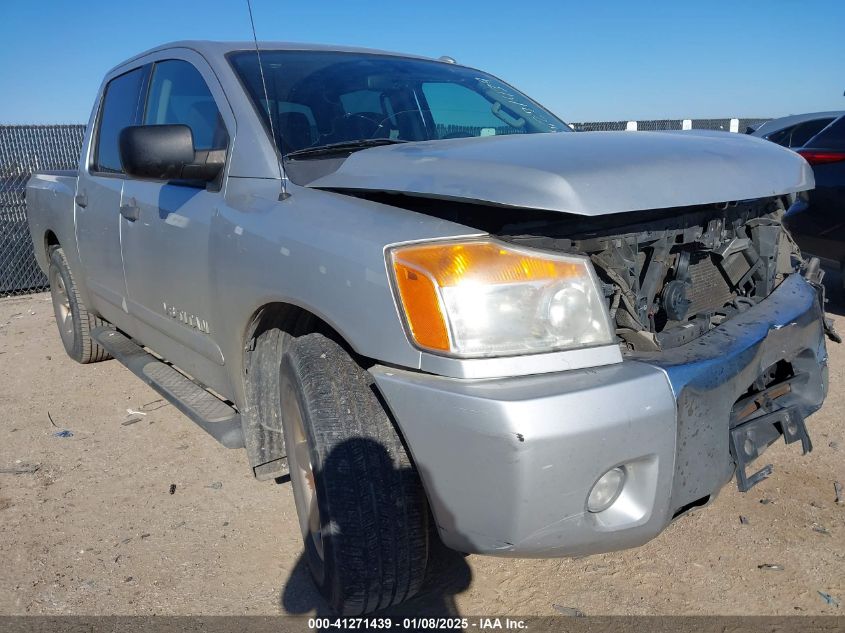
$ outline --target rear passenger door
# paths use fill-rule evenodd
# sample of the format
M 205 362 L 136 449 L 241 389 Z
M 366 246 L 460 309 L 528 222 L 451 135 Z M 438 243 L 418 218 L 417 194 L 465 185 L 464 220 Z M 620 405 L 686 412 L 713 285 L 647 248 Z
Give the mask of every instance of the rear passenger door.
M 75 206 L 76 233 L 86 284 L 95 310 L 117 325 L 126 327 L 126 290 L 120 240 L 120 209 L 125 178 L 118 152 L 118 137 L 123 127 L 140 123 L 143 109 L 143 94 L 145 90 L 149 67 L 143 66 L 117 76 L 107 82 L 104 90 L 87 154 L 81 161 Z
M 124 203 L 135 211 L 120 218 L 129 310 L 137 319 L 139 338 L 150 347 L 166 355 L 169 360 L 207 384 L 215 385 L 217 381 L 208 371 L 208 360 L 222 368 L 223 355 L 216 339 L 218 323 L 212 310 L 211 263 L 209 249 L 210 228 L 221 204 L 221 182 L 204 185 L 127 179 L 124 191 Z M 142 122 L 146 125 L 183 124 L 191 128 L 196 150 L 226 149 L 230 133 L 220 111 L 229 107 L 211 70 L 200 57 L 192 60 L 171 58 L 154 61 L 150 75 L 149 86 Z

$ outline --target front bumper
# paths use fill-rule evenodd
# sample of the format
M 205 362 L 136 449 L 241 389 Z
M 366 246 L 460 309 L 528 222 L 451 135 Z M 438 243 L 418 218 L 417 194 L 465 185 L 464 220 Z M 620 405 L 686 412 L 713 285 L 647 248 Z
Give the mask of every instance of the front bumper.
M 708 502 L 731 477 L 735 466 L 729 450 L 729 428 L 732 406 L 766 369 L 782 359 L 791 363 L 802 387 L 785 395 L 784 406 L 794 407 L 805 417 L 820 407 L 827 391 L 827 359 L 817 290 L 801 277 L 793 274 L 764 301 L 686 346 L 659 354 L 642 355 L 614 365 L 550 374 L 487 380 L 462 380 L 376 366 L 370 370 L 400 427 L 422 479 L 444 544 L 460 551 L 522 557 L 576 556 L 637 546 L 653 538 L 688 507 Z M 595 514 L 586 510 L 587 495 L 602 473 L 623 464 L 628 476 L 622 493 L 609 509 Z

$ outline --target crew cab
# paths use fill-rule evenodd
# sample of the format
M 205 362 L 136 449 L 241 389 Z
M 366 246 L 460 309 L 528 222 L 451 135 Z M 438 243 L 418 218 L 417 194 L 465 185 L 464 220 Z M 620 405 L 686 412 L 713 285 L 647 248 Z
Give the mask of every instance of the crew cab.
M 824 303 L 817 260 L 804 260 L 781 218 L 815 181 L 803 157 L 759 138 L 724 133 L 576 132 L 541 105 L 492 75 L 457 63 L 369 50 L 293 44 L 196 41 L 168 44 L 133 57 L 106 74 L 93 108 L 77 171 L 36 173 L 27 186 L 28 218 L 39 264 L 48 275 L 60 336 L 69 355 L 82 364 L 116 358 L 227 447 L 243 448 L 255 478 L 280 480 L 289 473 L 309 568 L 333 610 L 361 614 L 400 602 L 417 592 L 425 574 L 430 533 L 455 550 L 506 557 L 578 556 L 643 545 L 689 509 L 709 503 L 733 476 L 744 492 L 773 470 L 752 462 L 777 439 L 812 449 L 806 418 L 821 406 L 827 391 Z

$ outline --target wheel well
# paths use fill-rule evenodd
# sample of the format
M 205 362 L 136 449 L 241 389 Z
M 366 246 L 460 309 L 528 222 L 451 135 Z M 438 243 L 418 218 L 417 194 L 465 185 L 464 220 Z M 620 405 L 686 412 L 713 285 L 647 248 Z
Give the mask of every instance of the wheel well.
M 47 230 L 44 237 L 45 248 L 45 252 L 49 253 L 50 247 L 55 246 L 60 246 L 60 243 L 55 233 L 51 230 Z
M 254 347 L 254 343 L 261 334 L 271 329 L 278 329 L 294 337 L 303 336 L 307 334 L 319 333 L 336 342 L 362 367 L 367 368 L 372 365 L 373 361 L 357 353 L 349 344 L 333 327 L 316 315 L 308 310 L 289 303 L 277 302 L 264 305 L 255 312 L 251 318 L 247 327 L 244 342 L 244 354 L 248 354 Z
M 269 303 L 254 312 L 246 328 L 243 346 L 243 381 L 245 405 L 241 411 L 245 445 L 254 475 L 259 479 L 275 478 L 287 473 L 287 466 L 278 397 L 272 397 L 273 383 L 278 388 L 278 370 L 286 338 L 318 333 L 336 342 L 360 366 L 365 369 L 371 367 L 374 362 L 357 354 L 336 330 L 310 311 L 288 303 Z

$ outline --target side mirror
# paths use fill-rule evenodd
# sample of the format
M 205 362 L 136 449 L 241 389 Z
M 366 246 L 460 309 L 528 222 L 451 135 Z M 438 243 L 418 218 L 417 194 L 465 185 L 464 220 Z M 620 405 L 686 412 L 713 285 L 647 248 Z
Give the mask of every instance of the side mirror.
M 178 125 L 156 125 L 130 126 L 123 129 L 119 136 L 119 150 L 121 162 L 126 173 L 133 177 L 158 180 L 175 180 L 212 181 L 220 174 L 225 162 L 225 150 L 195 151 L 192 132 L 188 125 Z

